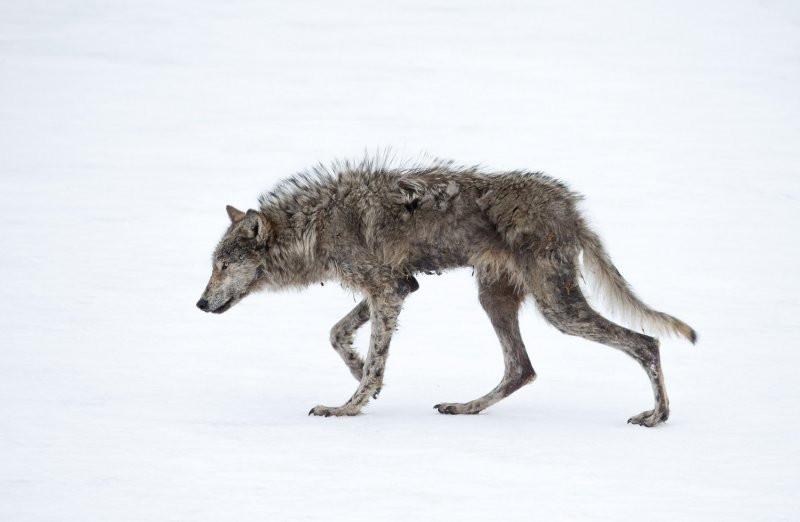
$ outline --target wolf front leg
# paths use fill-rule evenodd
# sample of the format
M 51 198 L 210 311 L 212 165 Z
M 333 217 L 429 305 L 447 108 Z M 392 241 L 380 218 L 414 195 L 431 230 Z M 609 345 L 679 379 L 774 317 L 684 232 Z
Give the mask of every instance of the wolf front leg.
M 360 355 L 353 349 L 353 339 L 356 331 L 364 325 L 370 318 L 370 310 L 367 298 L 363 299 L 345 316 L 333 326 L 330 332 L 330 343 L 345 363 L 356 380 L 360 381 L 363 375 L 364 362 Z M 419 288 L 419 284 L 414 276 L 407 276 L 397 280 L 394 285 L 398 292 L 406 295 L 415 291 Z M 376 390 L 375 398 L 379 390 Z
M 359 303 L 343 318 L 332 327 L 330 334 L 330 341 L 334 349 L 340 356 L 345 363 L 356 380 L 360 381 L 363 375 L 364 362 L 357 352 L 353 348 L 353 339 L 355 332 L 369 320 L 370 316 L 370 312 L 368 303 L 366 298 Z
M 376 395 L 381 388 L 384 374 L 385 364 L 392 335 L 396 328 L 397 318 L 401 310 L 404 298 L 407 292 L 400 292 L 372 296 L 368 299 L 369 317 L 371 328 L 370 345 L 358 388 L 349 400 L 343 405 L 338 407 L 316 406 L 310 410 L 309 415 L 326 416 L 350 416 L 358 414 L 368 401 L 370 397 Z

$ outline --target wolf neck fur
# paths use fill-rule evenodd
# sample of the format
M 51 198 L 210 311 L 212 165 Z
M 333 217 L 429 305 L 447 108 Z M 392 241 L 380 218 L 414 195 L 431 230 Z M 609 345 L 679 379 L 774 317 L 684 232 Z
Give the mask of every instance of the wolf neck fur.
M 268 201 L 262 200 L 261 211 L 274 229 L 274 239 L 264 255 L 274 258 L 268 265 L 280 268 L 279 273 L 272 274 L 277 287 L 304 287 L 328 279 L 323 260 L 318 249 L 319 215 L 316 208 L 320 204 L 309 194 L 300 195 L 289 193 Z

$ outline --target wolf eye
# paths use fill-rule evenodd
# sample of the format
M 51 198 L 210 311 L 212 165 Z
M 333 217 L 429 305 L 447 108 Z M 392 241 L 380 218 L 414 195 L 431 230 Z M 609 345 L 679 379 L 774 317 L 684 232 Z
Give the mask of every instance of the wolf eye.
M 228 268 L 228 264 L 227 262 L 223 262 L 221 266 L 221 270 L 224 270 Z

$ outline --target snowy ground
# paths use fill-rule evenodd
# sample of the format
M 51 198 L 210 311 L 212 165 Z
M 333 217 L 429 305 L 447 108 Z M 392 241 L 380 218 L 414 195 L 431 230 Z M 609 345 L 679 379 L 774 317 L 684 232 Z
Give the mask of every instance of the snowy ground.
M 375 2 L 5 1 L 0 2 L 0 501 L 2 521 L 525 520 L 795 520 L 800 519 L 798 433 L 800 303 L 797 264 L 800 215 L 800 10 L 794 1 L 700 2 Z M 477 417 L 440 416 L 432 404 L 476 398 L 496 384 L 503 370 L 499 347 L 479 306 L 468 270 L 421 279 L 421 290 L 410 297 L 391 351 L 383 394 L 359 418 L 307 418 L 311 405 L 343 403 L 357 384 L 327 343 L 328 328 L 354 304 L 354 297 L 332 284 L 299 293 L 253 295 L 224 316 L 204 315 L 194 307 L 210 272 L 209 254 L 227 224 L 223 205 L 254 206 L 259 192 L 309 164 L 389 145 L 403 158 L 425 152 L 491 167 L 543 169 L 587 195 L 586 209 L 617 264 L 647 302 L 690 322 L 701 334 L 698 346 L 666 339 L 662 350 L 673 417 L 657 430 L 625 425 L 626 418 L 652 405 L 646 377 L 634 363 L 611 349 L 558 334 L 529 307 L 523 315 L 523 333 L 540 379 Z

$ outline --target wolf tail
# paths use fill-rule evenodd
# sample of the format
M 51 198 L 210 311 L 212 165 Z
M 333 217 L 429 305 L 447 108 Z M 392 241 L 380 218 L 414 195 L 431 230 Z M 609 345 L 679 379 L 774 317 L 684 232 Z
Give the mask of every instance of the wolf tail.
M 589 273 L 598 295 L 602 295 L 611 308 L 622 315 L 624 319 L 633 324 L 639 324 L 654 333 L 682 336 L 694 344 L 697 339 L 697 334 L 689 325 L 670 315 L 651 309 L 636 296 L 627 282 L 613 264 L 602 243 L 598 236 L 586 226 L 582 224 L 578 235 L 583 251 L 583 264 Z

